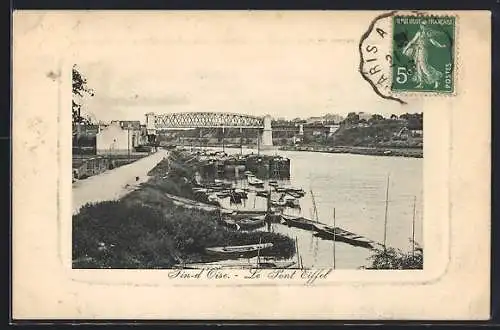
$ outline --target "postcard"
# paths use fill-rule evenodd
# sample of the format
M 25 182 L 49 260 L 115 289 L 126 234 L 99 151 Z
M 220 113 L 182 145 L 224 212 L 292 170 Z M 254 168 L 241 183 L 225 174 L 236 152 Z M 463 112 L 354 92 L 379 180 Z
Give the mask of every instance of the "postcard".
M 479 320 L 490 318 L 490 178 L 491 44 L 490 13 L 486 11 L 16 11 L 13 17 L 13 319 L 116 319 L 235 320 L 334 319 Z

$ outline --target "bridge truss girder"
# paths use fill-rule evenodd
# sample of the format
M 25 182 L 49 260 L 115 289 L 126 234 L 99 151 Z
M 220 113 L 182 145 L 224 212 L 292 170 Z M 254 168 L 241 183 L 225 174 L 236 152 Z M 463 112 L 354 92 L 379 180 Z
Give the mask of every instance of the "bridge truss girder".
M 156 114 L 154 124 L 156 129 L 163 130 L 163 129 L 194 128 L 264 128 L 264 119 L 260 117 L 233 113 L 207 112 L 188 112 L 184 113 L 176 113 L 157 115 Z

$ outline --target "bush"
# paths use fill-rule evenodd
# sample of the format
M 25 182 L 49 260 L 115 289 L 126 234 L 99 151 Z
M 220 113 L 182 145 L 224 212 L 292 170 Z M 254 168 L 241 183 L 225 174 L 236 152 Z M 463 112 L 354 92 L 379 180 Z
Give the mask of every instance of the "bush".
M 94 260 L 93 268 L 132 268 L 147 267 L 153 264 L 160 266 L 171 265 L 174 259 L 170 252 L 174 252 L 171 239 L 166 235 L 164 216 L 152 207 L 138 205 L 130 206 L 123 202 L 112 201 L 93 204 L 86 204 L 77 215 L 73 216 L 73 260 L 84 259 Z
M 178 263 L 187 262 L 200 262 L 209 258 L 205 254 L 205 248 L 217 246 L 250 244 L 271 242 L 275 245 L 265 254 L 285 258 L 293 256 L 295 249 L 294 241 L 288 237 L 277 233 L 259 232 L 240 232 L 231 230 L 218 224 L 218 213 L 191 209 L 186 209 L 176 206 L 157 189 L 150 184 L 125 196 L 121 201 L 106 202 L 85 205 L 78 214 L 73 216 L 73 259 L 75 268 L 169 268 Z
M 394 249 L 395 248 L 388 248 L 385 250 L 379 250 L 373 255 L 369 258 L 372 262 L 372 265 L 366 269 L 384 269 L 391 270 L 414 269 L 423 269 L 423 250 L 417 243 L 416 245 L 415 253 L 409 252 L 404 253 Z

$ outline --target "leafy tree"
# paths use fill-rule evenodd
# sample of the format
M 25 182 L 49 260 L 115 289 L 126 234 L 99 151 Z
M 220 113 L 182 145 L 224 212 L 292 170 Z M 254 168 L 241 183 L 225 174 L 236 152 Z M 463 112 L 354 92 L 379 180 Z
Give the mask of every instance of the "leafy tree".
M 356 124 L 360 121 L 359 114 L 358 114 L 354 112 L 349 112 L 345 120 L 348 124 Z
M 390 119 L 394 120 L 398 119 L 398 116 L 394 114 L 393 113 L 390 117 Z
M 369 120 L 370 123 L 378 121 L 380 121 L 384 120 L 384 117 L 382 115 L 378 114 L 373 114 Z
M 90 124 L 90 117 L 83 117 L 81 114 L 81 109 L 82 105 L 74 99 L 78 97 L 84 97 L 84 95 L 94 96 L 94 91 L 88 87 L 87 83 L 87 79 L 81 74 L 76 65 L 74 65 L 72 69 L 72 91 L 73 95 L 72 106 L 72 120 L 73 124 L 80 123 Z
M 408 120 L 410 116 L 410 114 L 406 113 L 399 116 L 400 119 Z

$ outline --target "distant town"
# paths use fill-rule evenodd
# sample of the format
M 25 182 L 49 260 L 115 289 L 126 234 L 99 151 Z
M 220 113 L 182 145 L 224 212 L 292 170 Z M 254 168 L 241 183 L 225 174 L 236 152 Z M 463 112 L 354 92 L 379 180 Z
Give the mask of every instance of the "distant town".
M 287 120 L 280 118 L 272 120 L 272 142 L 274 146 L 285 147 L 356 147 L 389 148 L 408 148 L 423 149 L 423 113 L 392 115 L 388 118 L 381 115 L 362 112 L 352 112 L 345 117 L 335 114 L 327 114 L 320 117 L 298 118 Z M 73 148 L 75 153 L 97 154 L 108 153 L 122 153 L 130 151 L 139 151 L 151 144 L 148 135 L 146 124 L 136 121 L 114 120 L 110 122 L 97 122 L 73 123 Z M 257 146 L 258 129 L 247 129 L 242 132 L 235 128 L 227 128 L 223 131 L 217 128 L 194 128 L 182 130 L 160 131 L 155 142 L 159 146 L 178 145 L 211 146 L 224 144 L 228 146 Z

